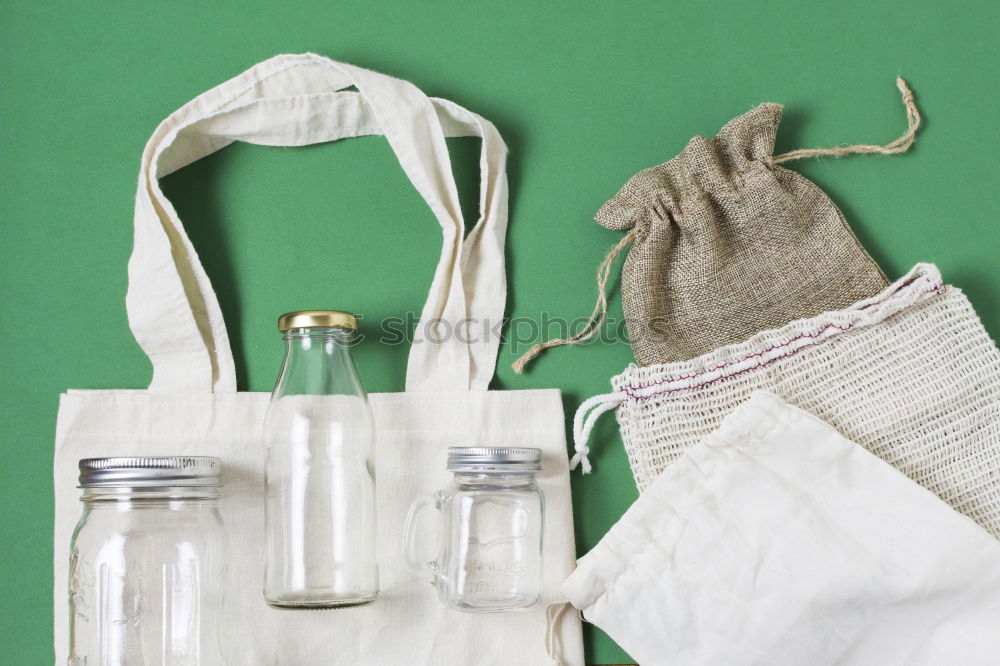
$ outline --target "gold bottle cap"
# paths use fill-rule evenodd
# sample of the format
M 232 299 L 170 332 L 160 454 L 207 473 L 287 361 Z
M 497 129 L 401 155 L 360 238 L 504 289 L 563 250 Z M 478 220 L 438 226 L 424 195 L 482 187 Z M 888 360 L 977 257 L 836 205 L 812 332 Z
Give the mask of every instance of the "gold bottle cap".
M 278 318 L 278 330 L 283 333 L 291 329 L 304 328 L 335 328 L 353 331 L 357 331 L 357 321 L 354 315 L 347 312 L 331 310 L 307 310 L 285 313 Z

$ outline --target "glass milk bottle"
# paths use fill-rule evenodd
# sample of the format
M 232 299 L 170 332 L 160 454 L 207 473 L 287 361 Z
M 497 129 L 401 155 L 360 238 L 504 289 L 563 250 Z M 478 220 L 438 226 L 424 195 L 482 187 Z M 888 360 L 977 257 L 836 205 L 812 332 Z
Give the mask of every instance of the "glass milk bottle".
M 374 466 L 375 434 L 373 416 L 349 351 L 358 325 L 354 316 L 345 312 L 316 310 L 289 313 L 279 317 L 278 326 L 283 335 L 286 349 L 283 367 L 270 401 L 265 421 L 265 439 L 268 447 L 266 469 L 266 511 L 267 555 L 264 595 L 271 607 L 299 609 L 335 608 L 373 602 L 379 590 L 376 554 L 376 508 Z

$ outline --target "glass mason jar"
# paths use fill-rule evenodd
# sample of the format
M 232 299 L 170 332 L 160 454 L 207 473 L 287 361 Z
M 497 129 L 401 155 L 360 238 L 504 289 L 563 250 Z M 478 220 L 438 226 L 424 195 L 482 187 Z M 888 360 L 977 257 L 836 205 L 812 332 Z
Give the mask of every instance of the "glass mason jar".
M 279 330 L 283 333 L 286 350 L 283 366 L 269 405 L 265 421 L 265 439 L 268 447 L 266 469 L 266 510 L 267 558 L 264 591 L 265 601 L 277 608 L 332 608 L 373 602 L 379 590 L 376 550 L 376 510 L 374 464 L 374 417 L 349 352 L 357 326 L 355 316 L 338 311 L 306 311 L 286 314 L 279 318 Z
M 544 501 L 543 494 L 534 479 L 540 468 L 541 450 L 532 448 L 449 448 L 447 468 L 454 473 L 452 484 L 437 493 L 419 498 L 411 505 L 404 529 L 404 561 L 411 572 L 428 580 L 435 586 L 443 604 L 455 610 L 471 612 L 494 612 L 528 608 L 539 602 Z M 438 514 L 429 527 L 418 528 L 421 512 L 432 507 Z M 433 537 L 422 536 L 428 531 L 434 533 Z
M 72 536 L 69 575 L 70 639 L 69 666 L 214 666 L 223 663 L 216 622 L 221 606 L 226 557 L 224 536 L 218 506 L 220 461 L 216 457 L 169 457 L 97 458 L 79 461 L 83 514 Z

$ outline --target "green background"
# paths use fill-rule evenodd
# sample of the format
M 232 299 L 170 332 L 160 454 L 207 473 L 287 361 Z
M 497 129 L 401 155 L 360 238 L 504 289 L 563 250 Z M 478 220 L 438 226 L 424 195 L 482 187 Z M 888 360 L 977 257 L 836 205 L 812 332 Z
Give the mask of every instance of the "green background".
M 313 51 L 407 79 L 428 93 L 454 100 L 494 121 L 510 146 L 509 316 L 578 316 L 588 313 L 594 300 L 594 268 L 619 235 L 590 221 L 596 210 L 633 172 L 673 157 L 693 134 L 712 134 L 728 119 L 765 100 L 787 105 L 777 149 L 892 140 L 906 127 L 893 77 L 907 77 L 926 120 L 913 150 L 907 155 L 793 163 L 836 201 L 866 246 L 893 279 L 919 261 L 936 261 L 948 281 L 965 289 L 994 338 L 1000 331 L 1000 278 L 995 271 L 998 239 L 997 139 L 1000 6 L 997 2 L 693 2 L 399 2 L 312 0 L 291 3 L 204 2 L 5 2 L 0 13 L 0 170 L 2 386 L 3 591 L 0 595 L 5 663 L 46 663 L 51 657 L 52 446 L 58 394 L 66 388 L 141 388 L 151 372 L 127 326 L 123 304 L 139 153 L 158 122 L 192 97 L 276 53 Z M 420 309 L 438 252 L 439 233 L 434 219 L 404 177 L 384 140 L 374 137 L 297 150 L 235 145 L 167 179 L 166 185 L 219 293 L 236 353 L 241 390 L 269 391 L 281 358 L 274 316 L 295 307 L 337 307 L 361 311 L 369 321 Z M 519 349 L 502 347 L 495 388 L 560 387 L 569 419 L 583 398 L 608 390 L 608 380 L 632 359 L 622 343 L 554 350 L 519 377 L 509 367 Z M 590 549 L 637 496 L 612 417 L 604 417 L 593 439 L 595 474 L 573 477 L 578 550 Z M 369 391 L 397 391 L 403 388 L 406 349 L 366 344 L 356 355 Z M 475 202 L 475 143 L 465 140 L 452 143 L 466 201 Z M 587 629 L 588 658 L 596 662 L 626 661 L 627 655 L 597 629 Z M 615 297 L 611 315 L 622 315 Z

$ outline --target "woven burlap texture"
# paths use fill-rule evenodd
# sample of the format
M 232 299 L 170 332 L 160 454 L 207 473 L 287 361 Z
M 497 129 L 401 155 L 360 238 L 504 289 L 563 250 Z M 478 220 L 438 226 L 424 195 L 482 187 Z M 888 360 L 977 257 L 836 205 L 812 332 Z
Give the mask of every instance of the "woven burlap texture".
M 788 322 L 846 306 L 877 293 L 888 284 L 883 273 L 859 243 L 839 210 L 824 192 L 803 176 L 774 164 L 773 147 L 783 108 L 777 104 L 763 104 L 727 123 L 713 140 L 696 135 L 675 159 L 637 173 L 599 211 L 595 219 L 606 228 L 638 231 L 622 270 L 622 302 L 631 345 L 639 365 L 685 360 Z
M 760 389 L 770 390 L 791 404 L 811 412 L 1000 537 L 1000 354 L 963 292 L 943 284 L 936 267 L 924 263 L 878 295 L 847 308 L 757 334 L 749 340 L 688 361 L 642 368 L 633 365 L 611 382 L 624 401 L 616 412 L 636 483 L 643 491 L 672 461 L 719 426 L 724 417 Z

